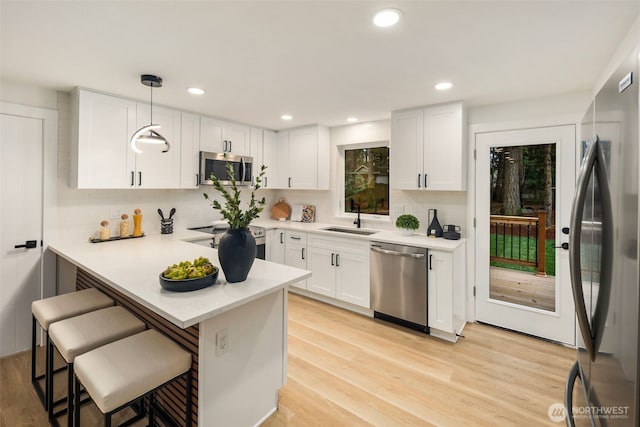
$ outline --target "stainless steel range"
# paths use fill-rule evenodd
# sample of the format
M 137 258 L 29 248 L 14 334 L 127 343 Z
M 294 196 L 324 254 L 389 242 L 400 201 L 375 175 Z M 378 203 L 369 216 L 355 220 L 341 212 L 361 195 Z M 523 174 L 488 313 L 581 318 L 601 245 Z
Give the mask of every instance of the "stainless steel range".
M 266 232 L 264 227 L 250 225 L 249 230 L 256 240 L 257 252 L 256 257 L 265 260 L 266 236 Z M 189 230 L 200 231 L 200 232 L 212 234 L 212 238 L 210 246 L 213 248 L 217 248 L 222 237 L 227 230 L 227 228 L 221 228 L 218 226 L 209 225 L 205 226 L 188 228 Z

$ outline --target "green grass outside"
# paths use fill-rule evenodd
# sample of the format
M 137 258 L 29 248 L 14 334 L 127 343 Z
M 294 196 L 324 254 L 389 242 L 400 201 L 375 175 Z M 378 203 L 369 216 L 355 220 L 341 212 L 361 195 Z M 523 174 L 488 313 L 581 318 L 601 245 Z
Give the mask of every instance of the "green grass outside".
M 536 257 L 536 239 L 532 237 L 527 237 L 509 236 L 497 235 L 498 254 L 507 258 L 512 258 L 535 261 Z M 547 239 L 545 243 L 545 250 L 546 254 L 545 259 L 546 273 L 550 276 L 555 276 L 555 240 Z M 524 266 L 501 261 L 491 261 L 490 264 L 492 266 L 536 273 L 537 268 L 532 266 Z M 490 234 L 490 255 L 496 253 L 496 234 Z M 527 258 L 527 239 L 528 241 L 528 249 L 529 253 Z M 513 240 L 513 255 L 512 252 L 512 238 Z

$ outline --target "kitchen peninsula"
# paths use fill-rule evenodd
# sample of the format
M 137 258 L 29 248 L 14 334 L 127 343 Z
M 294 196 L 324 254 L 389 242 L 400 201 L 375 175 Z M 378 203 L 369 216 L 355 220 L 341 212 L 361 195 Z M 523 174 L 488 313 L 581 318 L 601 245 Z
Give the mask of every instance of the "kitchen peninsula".
M 142 238 L 96 243 L 60 238 L 49 243 L 48 250 L 77 267 L 76 287 L 79 289 L 92 286 L 104 291 L 143 319 L 148 325 L 166 334 L 193 353 L 194 389 L 194 410 L 198 425 L 252 426 L 261 423 L 278 408 L 278 391 L 286 381 L 287 351 L 287 286 L 312 276 L 308 271 L 256 259 L 246 282 L 227 284 L 221 271 L 216 285 L 196 291 L 180 293 L 169 292 L 161 288 L 158 275 L 170 264 L 203 256 L 218 265 L 216 250 L 193 244 L 187 241 L 203 237 L 199 232 L 185 231 L 169 235 L 151 234 Z M 167 411 L 175 417 L 182 418 L 185 409 L 170 403 L 171 399 L 166 396 Z M 174 392 L 184 392 L 184 386 L 180 384 Z M 223 334 L 225 342 L 222 349 L 219 342 Z

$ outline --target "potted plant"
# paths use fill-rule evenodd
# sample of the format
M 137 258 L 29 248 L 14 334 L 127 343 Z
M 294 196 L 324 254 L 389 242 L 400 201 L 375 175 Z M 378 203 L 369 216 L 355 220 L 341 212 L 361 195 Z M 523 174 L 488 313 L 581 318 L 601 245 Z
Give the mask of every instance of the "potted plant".
M 215 189 L 221 193 L 224 199 L 224 206 L 218 200 L 210 198 L 207 193 L 203 193 L 204 198 L 209 201 L 214 210 L 218 210 L 228 222 L 230 227 L 220 241 L 218 248 L 218 257 L 227 281 L 232 283 L 245 281 L 256 256 L 256 246 L 255 239 L 249 231 L 248 227 L 252 220 L 258 217 L 266 202 L 265 198 L 257 200 L 254 192 L 261 187 L 262 180 L 267 166 L 262 166 L 256 179 L 256 183 L 251 193 L 251 197 L 246 210 L 242 210 L 240 206 L 240 191 L 236 183 L 231 163 L 227 163 L 227 170 L 231 183 L 231 187 L 223 187 L 217 177 L 212 173 L 210 178 Z
M 401 231 L 403 235 L 410 235 L 419 228 L 419 220 L 414 216 L 410 214 L 404 214 L 399 216 L 396 220 L 395 224 Z

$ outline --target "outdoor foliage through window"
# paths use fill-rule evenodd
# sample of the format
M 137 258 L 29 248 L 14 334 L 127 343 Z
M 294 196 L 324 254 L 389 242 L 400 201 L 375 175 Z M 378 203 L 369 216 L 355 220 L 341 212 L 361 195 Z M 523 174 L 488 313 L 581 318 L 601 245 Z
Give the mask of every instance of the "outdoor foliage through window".
M 345 150 L 345 212 L 357 212 L 359 204 L 361 213 L 383 215 L 389 215 L 389 147 L 376 147 L 372 148 L 349 149 Z

